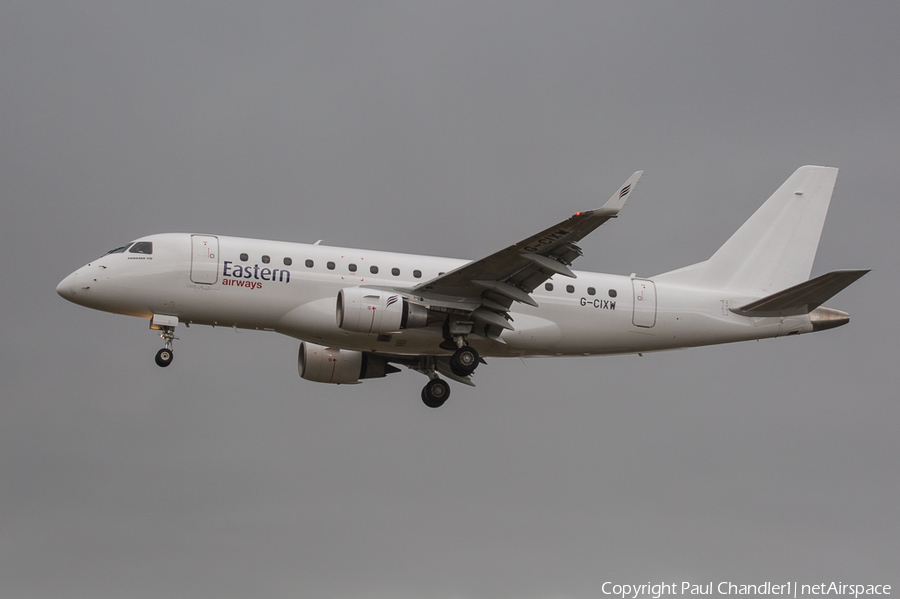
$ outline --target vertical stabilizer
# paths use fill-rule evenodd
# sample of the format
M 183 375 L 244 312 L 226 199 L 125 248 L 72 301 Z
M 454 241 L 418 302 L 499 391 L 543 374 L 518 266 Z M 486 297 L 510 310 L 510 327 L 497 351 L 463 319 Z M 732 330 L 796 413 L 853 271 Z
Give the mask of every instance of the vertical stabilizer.
M 838 172 L 838 168 L 815 166 L 803 166 L 793 173 L 787 180 L 708 261 L 680 271 L 674 271 L 666 278 L 677 279 L 706 287 L 726 289 L 756 295 L 765 295 L 782 290 L 807 280 L 810 274 Z

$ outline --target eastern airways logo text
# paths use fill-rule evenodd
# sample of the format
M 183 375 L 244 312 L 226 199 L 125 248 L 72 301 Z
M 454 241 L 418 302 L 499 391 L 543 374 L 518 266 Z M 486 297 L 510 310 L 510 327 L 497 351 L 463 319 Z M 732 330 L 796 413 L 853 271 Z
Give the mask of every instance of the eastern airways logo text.
M 262 289 L 262 281 L 267 281 L 288 283 L 290 280 L 290 271 L 282 269 L 262 267 L 258 264 L 246 265 L 235 264 L 230 261 L 224 261 L 222 275 L 229 278 L 223 278 L 222 285 L 242 287 L 252 289 Z

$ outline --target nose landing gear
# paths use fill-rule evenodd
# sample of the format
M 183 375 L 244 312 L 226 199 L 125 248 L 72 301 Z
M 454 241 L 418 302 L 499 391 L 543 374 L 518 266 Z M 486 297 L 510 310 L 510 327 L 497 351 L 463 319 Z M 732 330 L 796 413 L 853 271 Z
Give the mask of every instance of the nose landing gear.
M 173 357 L 173 351 L 167 348 L 163 348 L 158 351 L 155 357 L 155 361 L 157 365 L 161 367 L 165 367 L 172 363 Z
M 178 322 L 178 318 L 174 316 L 154 314 L 150 322 L 150 329 L 159 331 L 159 335 L 164 341 L 164 348 L 158 351 L 155 357 L 156 364 L 161 367 L 166 367 L 171 364 L 173 357 L 172 341 L 178 339 L 174 334 Z
M 174 326 L 162 326 L 159 335 L 165 342 L 165 347 L 157 352 L 155 359 L 157 365 L 161 367 L 166 367 L 171 364 L 174 356 L 172 347 L 173 343 L 172 342 L 178 338 L 174 336 Z

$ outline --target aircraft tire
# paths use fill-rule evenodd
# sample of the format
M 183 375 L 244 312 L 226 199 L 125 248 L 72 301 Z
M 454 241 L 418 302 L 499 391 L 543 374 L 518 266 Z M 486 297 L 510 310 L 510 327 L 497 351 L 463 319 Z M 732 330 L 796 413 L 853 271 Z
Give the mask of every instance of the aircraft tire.
M 450 360 L 450 365 L 452 372 L 458 376 L 464 377 L 472 374 L 477 367 L 480 359 L 476 350 L 468 345 L 461 348 L 457 349 Z
M 173 357 L 173 351 L 167 348 L 163 348 L 156 353 L 155 360 L 157 365 L 161 367 L 166 367 L 172 363 Z
M 442 406 L 450 395 L 450 388 L 448 383 L 441 379 L 432 379 L 424 387 L 421 394 L 422 399 L 426 406 L 430 408 L 437 408 Z

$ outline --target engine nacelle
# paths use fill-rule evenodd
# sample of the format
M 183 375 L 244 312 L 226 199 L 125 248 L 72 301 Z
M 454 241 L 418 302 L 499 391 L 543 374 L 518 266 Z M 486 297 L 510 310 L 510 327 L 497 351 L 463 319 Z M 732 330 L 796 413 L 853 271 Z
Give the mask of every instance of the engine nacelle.
M 366 378 L 378 378 L 386 376 L 386 374 L 399 371 L 399 369 L 387 363 L 385 359 L 370 353 L 344 349 L 330 348 L 306 342 L 301 342 L 298 359 L 298 369 L 301 377 L 309 381 L 338 384 L 355 384 Z
M 398 294 L 356 286 L 340 290 L 337 297 L 336 310 L 337 327 L 348 331 L 369 334 L 393 333 L 403 329 L 423 327 L 428 325 L 428 310 L 423 306 L 412 304 Z

